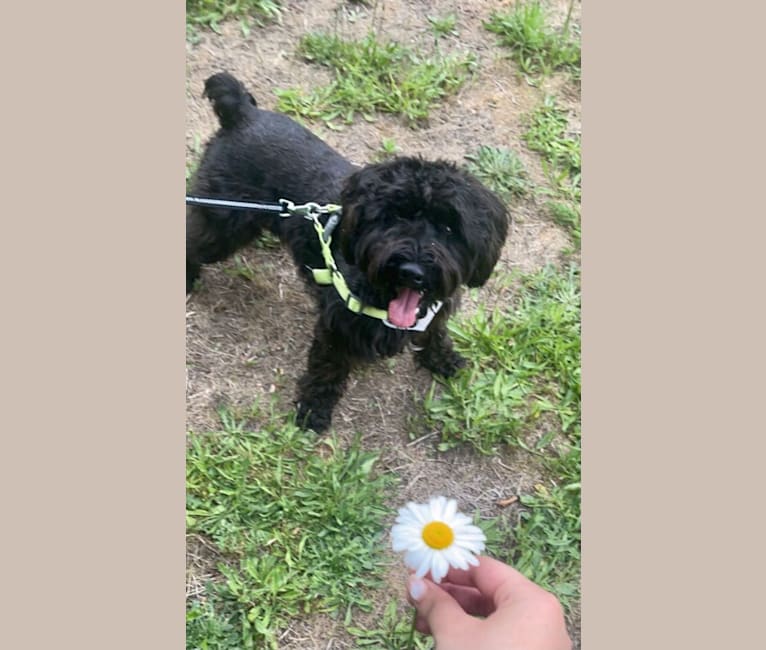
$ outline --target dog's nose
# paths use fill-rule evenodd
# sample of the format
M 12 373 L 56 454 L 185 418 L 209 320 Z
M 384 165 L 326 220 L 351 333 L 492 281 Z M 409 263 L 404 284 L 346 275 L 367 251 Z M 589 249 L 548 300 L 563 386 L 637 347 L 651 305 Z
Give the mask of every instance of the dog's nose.
M 402 264 L 399 268 L 399 276 L 401 281 L 406 285 L 412 288 L 420 288 L 423 286 L 425 278 L 425 270 L 418 264 L 409 262 Z

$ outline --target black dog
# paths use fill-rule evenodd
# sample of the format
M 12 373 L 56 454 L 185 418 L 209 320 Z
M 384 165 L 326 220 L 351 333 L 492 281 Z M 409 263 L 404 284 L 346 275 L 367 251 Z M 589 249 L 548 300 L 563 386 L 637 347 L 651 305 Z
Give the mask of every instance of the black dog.
M 408 156 L 358 168 L 290 117 L 257 108 L 256 101 L 235 78 L 224 72 L 208 78 L 204 87 L 222 126 L 207 146 L 195 178 L 192 194 L 242 201 L 276 202 L 283 197 L 296 203 L 341 203 L 342 213 L 330 245 L 334 260 L 353 296 L 387 316 L 386 320 L 351 310 L 333 285 L 317 285 L 310 269 L 326 268 L 313 222 L 295 214 L 286 218 L 266 213 L 196 206 L 187 207 L 186 290 L 191 291 L 203 265 L 224 259 L 268 229 L 286 243 L 299 270 L 317 298 L 319 309 L 307 370 L 299 382 L 297 400 L 299 423 L 318 432 L 326 431 L 353 364 L 397 354 L 412 342 L 418 364 L 445 377 L 453 374 L 466 363 L 454 350 L 446 329 L 447 318 L 456 310 L 461 285 L 475 287 L 486 283 L 498 259 L 507 234 L 507 212 L 501 201 L 470 174 L 445 161 L 429 162 Z M 423 331 L 411 331 L 410 327 L 423 327 L 427 317 L 433 318 Z

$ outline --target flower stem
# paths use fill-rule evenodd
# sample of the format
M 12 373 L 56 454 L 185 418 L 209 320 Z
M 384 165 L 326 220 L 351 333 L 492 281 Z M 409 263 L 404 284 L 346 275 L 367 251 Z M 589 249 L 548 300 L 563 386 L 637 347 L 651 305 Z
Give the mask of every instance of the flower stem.
M 407 644 L 407 648 L 415 649 L 414 640 L 415 625 L 416 623 L 418 613 L 416 608 L 413 608 L 412 622 Z

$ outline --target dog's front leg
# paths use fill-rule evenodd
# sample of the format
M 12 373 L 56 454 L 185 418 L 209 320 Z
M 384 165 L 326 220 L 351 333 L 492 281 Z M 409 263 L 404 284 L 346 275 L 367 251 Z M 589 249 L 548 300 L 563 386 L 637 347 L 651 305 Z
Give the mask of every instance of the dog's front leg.
M 316 328 L 309 355 L 307 372 L 300 379 L 298 385 L 297 410 L 298 424 L 304 428 L 313 430 L 321 434 L 329 428 L 334 408 L 344 391 L 347 379 L 351 369 L 351 360 L 346 347 L 319 324 Z
M 418 364 L 436 374 L 446 377 L 450 377 L 467 364 L 464 357 L 454 350 L 452 341 L 446 328 L 446 319 L 437 318 L 430 325 L 426 331 L 413 337 L 412 341 L 416 350 L 415 359 Z

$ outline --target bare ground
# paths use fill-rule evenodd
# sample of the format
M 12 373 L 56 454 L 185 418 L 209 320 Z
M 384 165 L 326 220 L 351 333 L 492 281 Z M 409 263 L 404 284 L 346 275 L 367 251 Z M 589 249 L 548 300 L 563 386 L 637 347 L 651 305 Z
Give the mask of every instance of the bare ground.
M 580 109 L 579 89 L 560 76 L 545 81 L 540 88 L 527 85 L 482 23 L 495 10 L 508 8 L 509 2 L 430 0 L 411 1 L 385 0 L 365 6 L 336 0 L 287 1 L 281 22 L 251 29 L 247 36 L 237 22 L 222 24 L 220 34 L 204 31 L 198 43 L 187 45 L 187 153 L 190 160 L 218 126 L 202 91 L 206 77 L 225 69 L 243 80 L 263 108 L 276 108 L 275 88 L 299 87 L 305 89 L 327 79 L 324 72 L 301 61 L 293 52 L 300 36 L 309 31 L 333 31 L 347 38 L 362 38 L 373 26 L 382 37 L 427 50 L 434 46 L 427 16 L 458 15 L 458 36 L 440 40 L 442 51 L 473 51 L 480 61 L 476 74 L 459 93 L 434 109 L 427 125 L 413 130 L 397 117 L 381 116 L 372 123 L 360 121 L 337 132 L 316 124 L 309 127 L 354 162 L 371 161 L 384 138 L 393 139 L 403 153 L 450 159 L 460 163 L 481 144 L 508 147 L 521 154 L 535 183 L 545 184 L 539 160 L 522 143 L 522 117 L 538 105 L 545 93 L 552 93 L 573 111 L 573 129 L 579 129 Z M 251 280 L 236 272 L 233 260 L 205 268 L 200 289 L 187 302 L 187 427 L 194 432 L 219 428 L 216 408 L 223 404 L 247 409 L 254 401 L 274 398 L 286 410 L 291 408 L 296 383 L 308 351 L 315 310 L 284 250 L 256 245 L 243 252 L 241 261 L 253 270 Z M 503 510 L 496 501 L 531 490 L 540 477 L 524 455 L 511 451 L 486 459 L 464 449 L 441 454 L 435 451 L 436 436 L 419 422 L 420 404 L 431 383 L 430 373 L 416 367 L 408 354 L 354 373 L 334 416 L 334 428 L 345 441 L 361 430 L 366 448 L 383 450 L 383 466 L 396 471 L 402 480 L 393 506 L 439 493 L 456 497 L 464 511 L 478 510 L 485 516 L 505 515 L 515 522 L 514 506 Z M 512 205 L 512 224 L 499 269 L 532 271 L 559 259 L 570 243 L 566 234 L 544 215 L 539 202 L 533 198 Z M 280 649 L 353 648 L 353 640 L 331 618 L 316 616 L 294 624 L 282 634 Z M 200 595 L 206 578 L 214 575 L 214 558 L 202 539 L 189 539 L 187 595 Z M 490 305 L 508 300 L 507 287 L 492 281 L 473 298 L 467 296 L 462 311 L 471 313 L 477 301 Z M 403 599 L 404 569 L 392 557 L 388 593 L 380 595 L 381 609 L 391 596 Z M 578 607 L 569 620 L 575 646 L 579 648 L 579 611 Z M 561 0 L 559 8 L 562 22 L 567 3 Z

